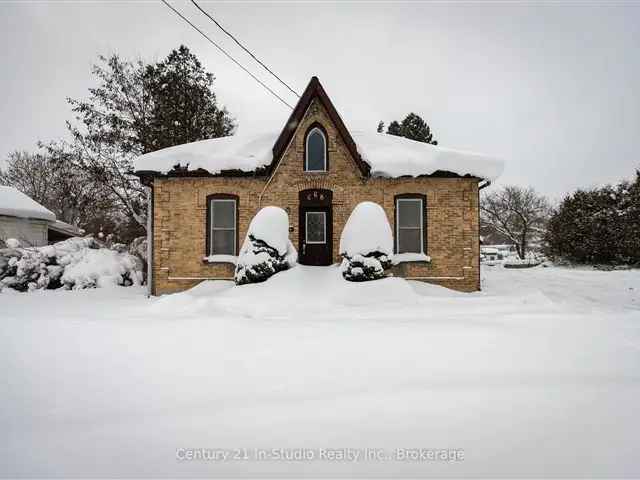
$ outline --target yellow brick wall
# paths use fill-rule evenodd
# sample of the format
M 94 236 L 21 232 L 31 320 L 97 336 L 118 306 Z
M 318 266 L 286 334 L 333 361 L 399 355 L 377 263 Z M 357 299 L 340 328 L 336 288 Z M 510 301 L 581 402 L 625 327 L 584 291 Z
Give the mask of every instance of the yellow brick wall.
M 344 225 L 352 210 L 359 202 L 367 200 L 380 204 L 385 209 L 392 228 L 394 223 L 394 196 L 403 193 L 417 193 L 427 195 L 427 253 L 432 259 L 430 264 L 414 262 L 401 264 L 392 269 L 395 275 L 418 279 L 464 291 L 479 290 L 479 257 L 478 186 L 476 178 L 364 178 L 322 105 L 316 99 L 311 104 L 271 178 L 240 177 L 236 178 L 159 178 L 154 180 L 154 294 L 161 294 L 184 290 L 206 279 L 233 278 L 232 264 L 210 264 L 203 262 L 206 246 L 206 196 L 215 193 L 231 193 L 239 196 L 239 245 L 243 241 L 250 221 L 261 207 L 275 205 L 288 211 L 292 230 L 290 237 L 293 244 L 298 246 L 298 193 L 310 188 L 324 188 L 333 191 L 333 261 L 339 262 L 339 239 Z M 322 124 L 328 135 L 329 171 L 320 173 L 308 173 L 303 170 L 304 136 L 309 126 L 316 122 Z

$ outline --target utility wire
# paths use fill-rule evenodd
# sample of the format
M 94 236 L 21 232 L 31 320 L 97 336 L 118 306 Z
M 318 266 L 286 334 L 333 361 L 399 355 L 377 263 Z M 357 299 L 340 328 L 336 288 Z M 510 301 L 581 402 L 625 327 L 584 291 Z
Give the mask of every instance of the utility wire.
M 228 31 L 214 18 L 207 12 L 202 8 L 199 5 L 195 0 L 190 0 L 196 7 L 201 12 L 206 16 L 239 46 L 267 71 L 274 77 L 291 92 L 299 98 L 301 96 L 294 90 L 277 75 L 266 65 L 260 60 L 248 49 L 232 34 Z
M 293 109 L 293 107 L 283 99 L 264 83 L 246 68 L 236 60 L 228 53 L 201 30 L 196 26 L 165 0 L 160 0 L 177 15 L 205 38 L 221 52 L 249 75 L 282 103 L 291 109 Z

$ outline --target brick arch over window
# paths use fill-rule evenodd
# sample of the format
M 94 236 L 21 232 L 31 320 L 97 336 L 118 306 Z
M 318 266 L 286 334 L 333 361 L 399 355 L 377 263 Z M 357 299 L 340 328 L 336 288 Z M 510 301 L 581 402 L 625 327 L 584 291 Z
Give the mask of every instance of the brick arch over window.
M 308 172 L 328 172 L 330 167 L 329 148 L 329 136 L 326 130 L 322 124 L 318 122 L 313 122 L 307 129 L 304 136 L 303 149 L 303 171 Z M 316 130 L 320 132 L 323 137 L 324 143 L 324 170 L 308 170 L 308 156 L 309 152 L 308 148 L 309 136 Z
M 214 230 L 227 230 L 230 228 L 226 223 L 225 226 L 220 228 L 216 228 L 214 218 L 214 209 L 213 205 L 216 200 L 229 201 L 227 202 L 234 201 L 234 213 L 233 230 L 234 234 L 233 247 L 233 252 L 223 252 L 227 254 L 238 255 L 239 247 L 239 198 L 236 194 L 218 193 L 215 194 L 211 194 L 206 197 L 206 231 L 205 256 L 221 253 L 213 251 L 213 240 Z
M 335 182 L 325 176 L 309 176 L 309 177 L 299 181 L 295 182 L 294 186 L 296 190 L 300 191 L 305 190 L 314 189 L 335 190 Z
M 422 253 L 427 254 L 428 241 L 427 240 L 428 225 L 427 210 L 427 195 L 419 193 L 402 193 L 394 196 L 394 253 L 405 253 L 407 250 L 403 248 L 403 252 L 400 252 L 400 235 L 404 234 L 411 237 L 411 230 L 415 230 L 414 223 L 410 221 L 404 227 L 400 225 L 400 216 L 399 207 L 404 200 L 409 202 L 414 201 L 420 201 L 420 208 L 419 217 L 416 218 L 420 223 L 419 229 L 420 233 L 420 246 L 423 252 L 418 252 L 416 248 L 410 253 Z

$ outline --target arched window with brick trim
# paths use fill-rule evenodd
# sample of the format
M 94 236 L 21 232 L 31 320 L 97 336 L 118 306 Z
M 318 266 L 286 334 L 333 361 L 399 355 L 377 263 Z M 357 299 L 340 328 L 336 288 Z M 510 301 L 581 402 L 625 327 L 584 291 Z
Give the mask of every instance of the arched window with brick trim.
M 328 170 L 328 146 L 326 130 L 319 124 L 315 122 L 308 130 L 305 137 L 305 141 L 304 170 L 308 172 L 322 172 Z

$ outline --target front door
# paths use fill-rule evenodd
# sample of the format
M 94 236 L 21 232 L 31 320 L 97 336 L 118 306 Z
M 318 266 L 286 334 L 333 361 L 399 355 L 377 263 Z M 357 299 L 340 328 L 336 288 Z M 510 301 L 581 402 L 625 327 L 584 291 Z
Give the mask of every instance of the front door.
M 306 265 L 330 265 L 332 261 L 332 218 L 331 191 L 317 189 L 304 191 L 300 193 L 299 263 Z

